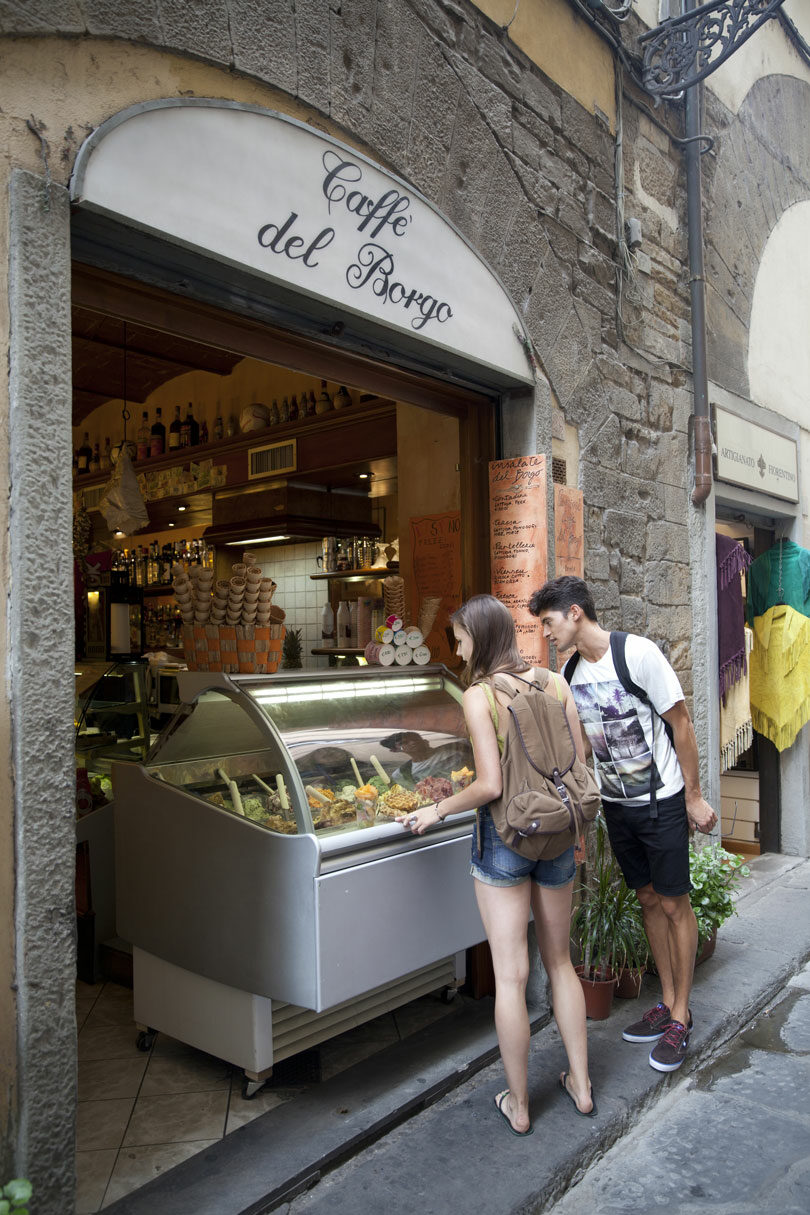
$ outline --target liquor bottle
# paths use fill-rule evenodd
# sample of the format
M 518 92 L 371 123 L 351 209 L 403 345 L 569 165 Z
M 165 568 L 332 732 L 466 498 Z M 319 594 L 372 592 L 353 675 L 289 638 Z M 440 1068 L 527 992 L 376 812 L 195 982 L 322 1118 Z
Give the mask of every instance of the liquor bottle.
M 228 418 L 226 429 L 226 437 L 234 437 L 238 431 L 238 424 L 235 416 L 232 412 Z
M 151 438 L 148 420 L 148 411 L 143 411 L 142 416 L 142 421 L 137 433 L 136 459 L 140 461 L 148 458 L 150 453 Z
M 112 466 L 111 447 L 111 441 L 108 436 L 105 441 L 105 445 L 100 458 L 100 468 L 102 472 L 109 472 Z
M 308 416 L 314 416 L 317 412 L 317 405 L 314 392 L 310 391 L 308 396 L 306 412 Z
M 188 435 L 188 442 L 184 445 L 195 447 L 199 445 L 200 439 L 200 427 L 198 422 L 193 416 L 193 404 L 189 401 L 187 413 L 183 426 Z
M 100 470 L 100 462 L 99 443 L 97 442 L 93 445 L 93 450 L 88 467 L 88 471 L 92 474 L 98 473 Z
M 204 446 L 208 444 L 209 440 L 207 421 L 203 419 L 200 425 L 200 432 L 199 439 L 200 445 Z
M 335 409 L 341 409 L 349 407 L 352 405 L 352 399 L 345 386 L 341 385 L 334 399 L 334 405 Z
M 269 426 L 277 425 L 280 421 L 280 413 L 278 403 L 276 398 L 273 398 L 272 404 L 269 411 Z
M 214 440 L 220 440 L 223 438 L 223 421 L 221 416 L 217 416 L 214 425 Z
M 182 423 L 180 413 L 180 406 L 175 406 L 175 416 L 170 425 L 169 430 L 169 449 L 174 450 L 182 447 Z
M 332 410 L 334 406 L 332 400 L 327 391 L 326 381 L 322 379 L 320 395 L 316 404 L 317 413 L 321 414 Z
M 77 456 L 78 474 L 84 475 L 89 473 L 89 466 L 92 455 L 92 449 L 89 442 L 89 432 L 85 432 L 83 441 L 78 450 Z
M 162 422 L 162 411 L 160 407 L 157 407 L 155 421 L 151 427 L 150 438 L 150 456 L 154 458 L 163 454 L 165 450 L 166 436 L 166 429 Z
M 289 407 L 289 421 L 297 421 L 299 417 L 299 408 L 296 394 L 293 394 Z
M 280 409 L 280 421 L 283 423 L 289 421 L 290 415 L 290 405 L 287 396 L 284 395 Z
M 190 433 L 190 426 L 187 418 L 181 422 L 180 437 L 179 447 L 184 448 L 191 446 Z M 179 406 L 178 408 L 178 417 L 179 415 Z

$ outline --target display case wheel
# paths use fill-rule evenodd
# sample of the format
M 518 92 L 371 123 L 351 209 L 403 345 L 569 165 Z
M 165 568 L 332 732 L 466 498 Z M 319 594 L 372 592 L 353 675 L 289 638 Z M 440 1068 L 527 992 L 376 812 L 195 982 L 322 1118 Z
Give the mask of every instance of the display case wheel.
M 242 1097 L 246 1100 L 250 1100 L 254 1098 L 265 1085 L 266 1080 L 252 1080 L 245 1076 L 243 1080 L 242 1089 Z
M 153 1029 L 149 1028 L 138 1033 L 136 1040 L 136 1046 L 139 1051 L 144 1052 L 150 1051 L 154 1043 L 157 1031 Z
M 455 986 L 445 986 L 438 995 L 440 999 L 444 1004 L 449 1004 L 455 1000 L 459 989 Z

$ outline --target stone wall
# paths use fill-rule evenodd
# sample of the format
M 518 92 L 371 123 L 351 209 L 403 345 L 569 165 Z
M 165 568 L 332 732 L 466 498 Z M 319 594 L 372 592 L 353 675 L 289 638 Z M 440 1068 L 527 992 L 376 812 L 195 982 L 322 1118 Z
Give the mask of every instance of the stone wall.
M 620 281 L 616 194 L 614 133 L 538 70 L 497 27 L 464 0 L 274 0 L 141 1 L 35 0 L 23 6 L 0 0 L 0 48 L 5 64 L 0 107 L 2 185 L 21 167 L 64 188 L 84 134 L 135 100 L 174 95 L 224 97 L 267 105 L 320 125 L 411 181 L 452 221 L 501 277 L 526 320 L 552 394 L 538 406 L 533 430 L 536 449 L 551 452 L 551 405 L 578 431 L 580 463 L 568 476 L 585 494 L 586 568 L 605 624 L 646 632 L 662 643 L 691 692 L 688 497 L 689 338 L 682 166 L 665 130 L 626 99 L 620 108 L 625 211 L 641 220 L 645 241 Z M 50 903 L 38 896 L 36 883 L 70 868 L 64 825 L 72 820 L 72 796 L 63 779 L 70 766 L 68 758 L 52 773 L 55 834 L 44 838 L 34 830 L 30 769 L 17 791 L 18 831 L 34 831 L 22 913 L 41 933 L 43 915 L 65 934 L 62 888 Z M 37 1153 L 38 1211 L 65 1215 L 72 1146 L 69 1124 L 49 1116 L 35 1083 L 22 1110 L 26 1142 Z M 70 976 L 56 968 L 50 993 L 55 1036 L 47 1040 L 32 1004 L 25 1005 L 24 1018 L 34 1032 L 22 1081 L 46 1075 L 56 1052 L 71 1063 Z M 52 469 L 41 451 L 34 469 L 50 476 L 52 518 L 67 537 L 71 504 L 66 464 Z M 10 702 L 18 744 L 32 760 L 44 745 L 15 692 Z M 16 638 L 20 676 L 40 672 L 29 634 Z M 29 576 L 22 552 L 1 568 L 6 585 Z M 69 400 L 49 395 L 60 433 L 69 420 Z M 38 422 L 38 403 L 22 393 L 20 425 Z M 57 344 L 42 366 L 60 370 L 69 347 Z M 54 700 L 68 722 L 69 671 Z M 27 175 L 18 187 L 30 210 L 36 187 Z M 60 1101 L 70 1093 L 71 1076 L 61 1072 Z M 0 333 L 0 357 L 7 352 L 8 323 Z M 35 506 L 20 499 L 21 525 Z M 52 297 L 45 268 L 31 264 Z M 1 840 L 6 856 L 13 842 L 11 832 Z

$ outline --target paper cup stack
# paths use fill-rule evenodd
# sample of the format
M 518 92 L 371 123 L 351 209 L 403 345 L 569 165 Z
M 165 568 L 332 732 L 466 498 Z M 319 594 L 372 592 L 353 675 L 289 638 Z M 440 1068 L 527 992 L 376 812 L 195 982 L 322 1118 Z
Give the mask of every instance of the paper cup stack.
M 175 567 L 173 578 L 173 585 L 174 593 L 181 611 L 181 616 L 184 624 L 193 624 L 195 619 L 194 613 L 193 588 L 190 580 L 183 567 Z
M 173 577 L 174 593 L 179 605 L 184 624 L 207 624 L 237 626 L 254 625 L 265 627 L 284 623 L 285 613 L 281 609 L 272 605 L 276 584 L 271 578 L 263 576 L 261 567 L 254 563 L 237 562 L 231 567 L 231 578 L 214 581 L 213 570 L 199 566 L 193 566 L 187 571 L 181 566 L 175 566 Z
M 383 581 L 383 598 L 386 618 L 393 614 L 401 620 L 405 620 L 405 588 L 404 579 L 398 575 L 389 575 Z

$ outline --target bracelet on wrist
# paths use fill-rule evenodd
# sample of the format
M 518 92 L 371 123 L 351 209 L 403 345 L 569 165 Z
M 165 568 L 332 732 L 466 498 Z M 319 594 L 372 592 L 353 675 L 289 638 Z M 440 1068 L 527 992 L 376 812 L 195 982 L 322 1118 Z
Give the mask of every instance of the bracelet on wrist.
M 439 822 L 443 822 L 444 821 L 443 817 L 440 812 L 439 807 L 441 803 L 437 800 L 434 804 L 434 808 Z

